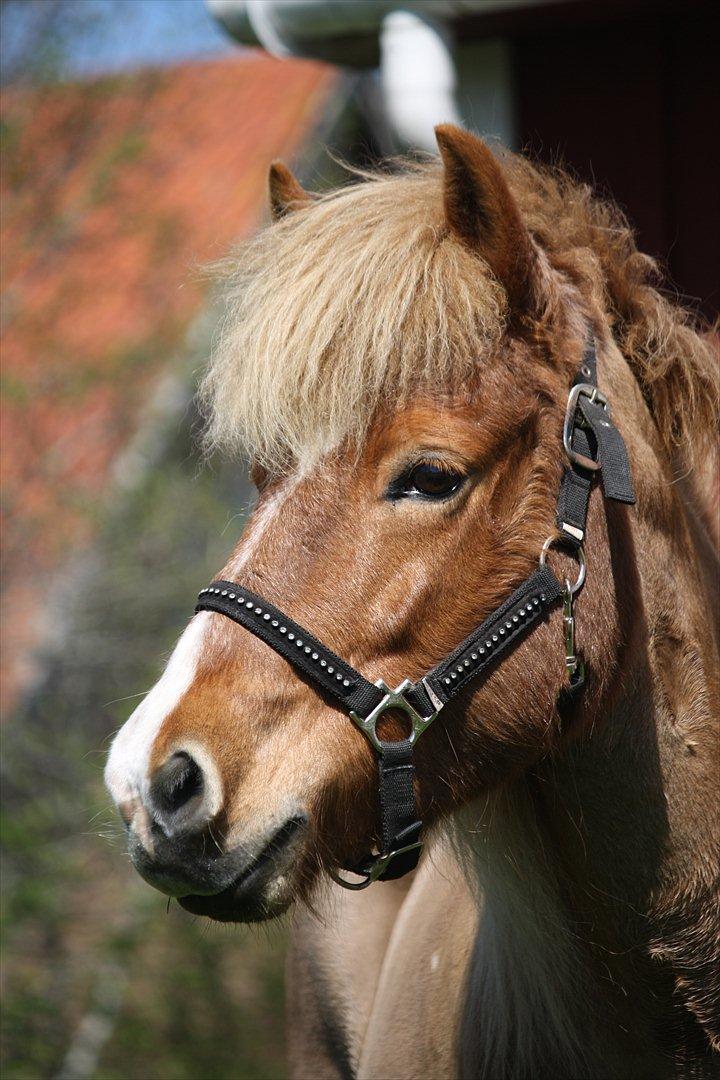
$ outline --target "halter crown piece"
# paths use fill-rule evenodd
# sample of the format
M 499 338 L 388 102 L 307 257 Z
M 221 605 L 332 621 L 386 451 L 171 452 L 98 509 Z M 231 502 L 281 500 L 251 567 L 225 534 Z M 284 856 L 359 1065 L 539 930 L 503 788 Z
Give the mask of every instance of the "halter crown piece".
M 607 398 L 598 389 L 595 341 L 591 338 L 587 343 L 580 369 L 570 390 L 563 430 L 563 443 L 569 462 L 562 478 L 557 506 L 557 531 L 544 542 L 537 569 L 445 659 L 415 683 L 405 679 L 394 691 L 381 680 L 371 682 L 278 608 L 241 585 L 219 579 L 200 592 L 196 609 L 222 613 L 258 637 L 312 681 L 319 693 L 334 698 L 371 743 L 378 756 L 382 841 L 379 853 L 369 854 L 358 865 L 344 868 L 360 878 L 352 882 L 331 871 L 332 878 L 346 889 L 362 889 L 375 881 L 395 880 L 416 867 L 422 846 L 420 821 L 415 801 L 413 751 L 417 741 L 443 708 L 473 681 L 496 664 L 545 617 L 552 606 L 563 600 L 566 664 L 571 694 L 581 691 L 584 681 L 584 665 L 575 648 L 573 598 L 585 581 L 584 541 L 590 492 L 596 475 L 601 474 L 604 497 L 625 503 L 636 502 L 625 444 L 611 418 Z M 561 584 L 546 564 L 547 551 L 556 543 L 569 548 L 579 560 L 578 581 Z M 408 719 L 409 735 L 400 741 L 385 741 L 377 734 L 378 721 L 387 710 L 401 710 Z

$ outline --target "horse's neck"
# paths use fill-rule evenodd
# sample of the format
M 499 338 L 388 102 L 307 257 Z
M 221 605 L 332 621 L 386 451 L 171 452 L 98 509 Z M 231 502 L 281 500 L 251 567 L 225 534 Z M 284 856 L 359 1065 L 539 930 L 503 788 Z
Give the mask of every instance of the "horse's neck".
M 486 1056 L 488 1044 L 499 1047 L 497 1060 L 484 1062 L 487 1075 L 505 1075 L 511 1055 L 519 1072 L 550 1062 L 560 1070 L 576 1067 L 592 1075 L 595 1061 L 613 1076 L 608 1039 L 613 1040 L 620 1072 L 634 1052 L 639 1054 L 636 1075 L 673 1075 L 673 1060 L 696 1059 L 703 1051 L 703 1030 L 718 1039 L 718 838 L 720 834 L 718 732 L 712 703 L 718 663 L 710 609 L 695 559 L 663 548 L 672 541 L 641 538 L 637 544 L 642 609 L 635 614 L 642 624 L 621 677 L 621 690 L 592 728 L 542 763 L 489 806 L 473 849 L 484 909 L 475 954 L 463 1040 L 469 1055 Z M 633 1033 L 626 1046 L 618 1046 L 616 1034 L 624 1028 Z M 600 1038 L 594 1049 L 587 1034 L 594 1029 Z

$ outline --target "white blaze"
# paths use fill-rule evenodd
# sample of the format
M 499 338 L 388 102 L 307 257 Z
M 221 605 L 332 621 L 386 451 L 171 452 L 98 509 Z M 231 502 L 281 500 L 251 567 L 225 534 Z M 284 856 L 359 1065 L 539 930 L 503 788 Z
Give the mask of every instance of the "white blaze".
M 148 784 L 148 765 L 154 741 L 164 721 L 176 707 L 193 682 L 204 637 L 209 626 L 210 612 L 202 612 L 195 615 L 180 638 L 160 679 L 118 732 L 112 744 L 105 770 L 105 784 L 117 805 L 138 796 L 145 802 Z

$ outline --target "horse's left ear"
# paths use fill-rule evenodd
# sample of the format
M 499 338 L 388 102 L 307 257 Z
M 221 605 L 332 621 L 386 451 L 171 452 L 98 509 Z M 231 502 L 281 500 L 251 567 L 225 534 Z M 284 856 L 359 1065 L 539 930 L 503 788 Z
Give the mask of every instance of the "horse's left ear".
M 459 240 L 482 256 L 507 292 L 511 309 L 526 309 L 532 305 L 534 275 L 536 259 L 531 239 L 498 161 L 487 145 L 476 136 L 451 124 L 444 124 L 434 128 L 444 168 L 444 206 L 447 225 Z
M 297 209 L 311 204 L 311 196 L 304 190 L 291 171 L 281 160 L 272 161 L 269 172 L 268 183 L 271 213 L 274 221 Z

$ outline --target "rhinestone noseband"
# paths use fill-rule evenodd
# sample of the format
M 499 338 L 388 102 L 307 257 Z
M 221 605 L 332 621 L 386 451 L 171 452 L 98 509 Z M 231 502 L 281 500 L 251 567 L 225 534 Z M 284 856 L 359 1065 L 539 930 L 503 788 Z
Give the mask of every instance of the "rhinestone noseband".
M 382 836 L 378 852 L 367 855 L 358 865 L 343 867 L 360 879 L 352 882 L 331 870 L 332 879 L 347 889 L 363 889 L 376 880 L 395 880 L 416 867 L 422 846 L 420 821 L 415 801 L 413 747 L 444 707 L 482 673 L 495 666 L 562 599 L 564 606 L 565 648 L 570 691 L 577 694 L 584 682 L 584 665 L 575 651 L 573 597 L 585 581 L 584 539 L 590 492 L 595 476 L 602 476 L 604 497 L 626 503 L 635 501 L 625 443 L 611 419 L 607 399 L 597 390 L 595 343 L 588 341 L 579 374 L 570 391 L 562 436 L 569 460 L 562 479 L 557 507 L 557 531 L 544 543 L 538 568 L 445 659 L 416 683 L 406 680 L 393 690 L 380 679 L 374 684 L 273 604 L 235 582 L 216 581 L 201 591 L 195 611 L 210 610 L 232 619 L 266 643 L 311 681 L 318 692 L 343 708 L 371 744 L 378 757 Z M 581 571 L 575 584 L 559 582 L 545 561 L 550 545 L 560 543 L 576 555 Z M 402 711 L 407 719 L 410 734 L 398 741 L 383 740 L 377 732 L 378 722 L 387 710 Z

